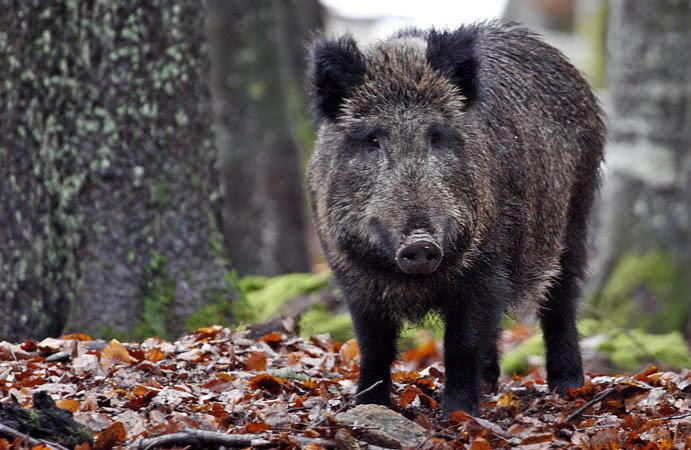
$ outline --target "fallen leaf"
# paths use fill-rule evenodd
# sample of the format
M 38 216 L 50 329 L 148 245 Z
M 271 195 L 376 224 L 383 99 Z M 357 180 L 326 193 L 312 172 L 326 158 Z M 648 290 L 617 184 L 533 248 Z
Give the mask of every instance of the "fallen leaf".
M 93 338 L 88 335 L 80 333 L 77 333 L 73 334 L 62 335 L 60 339 L 67 340 L 88 341 L 93 341 Z
M 591 448 L 594 450 L 618 450 L 620 447 L 618 441 L 617 434 L 617 430 L 613 429 L 602 429 L 595 433 L 595 435 L 591 437 L 590 441 L 591 443 Z
M 245 369 L 251 371 L 262 371 L 266 369 L 267 363 L 267 357 L 265 353 L 261 352 L 252 352 L 248 357 L 245 362 Z
M 257 433 L 266 431 L 270 429 L 269 425 L 264 422 L 259 422 L 257 423 L 251 423 L 246 425 L 245 428 L 245 432 L 250 433 Z
M 221 326 L 215 325 L 214 326 L 204 327 L 199 329 L 195 331 L 195 337 L 197 341 L 204 340 L 208 340 L 217 336 L 223 329 Z
M 346 364 L 350 363 L 356 360 L 359 356 L 359 348 L 356 339 L 350 339 L 340 347 L 339 354 L 339 358 L 342 364 Z
M 462 423 L 467 421 L 472 418 L 468 414 L 464 412 L 459 410 L 460 411 L 454 411 L 449 414 L 449 421 L 453 422 L 454 423 Z
M 402 354 L 402 361 L 414 363 L 419 367 L 422 367 L 430 364 L 431 361 L 439 359 L 440 353 L 437 347 L 437 344 L 435 340 L 429 340 L 420 345 L 420 346 L 407 351 Z
M 283 341 L 283 336 L 281 333 L 277 332 L 273 332 L 265 335 L 258 339 L 261 341 L 270 344 L 278 344 Z
M 248 381 L 249 388 L 254 390 L 261 389 L 268 391 L 274 394 L 279 393 L 286 383 L 288 381 L 286 379 L 268 374 L 264 373 L 266 374 L 261 374 L 251 377 Z
M 99 435 L 95 443 L 94 450 L 110 450 L 117 445 L 124 443 L 127 439 L 127 432 L 123 423 L 118 421 L 119 422 L 115 422 L 102 432 Z
M 165 358 L 165 354 L 160 348 L 156 347 L 145 352 L 145 359 L 152 362 L 158 362 L 164 359 Z
M 108 344 L 102 351 L 100 360 L 103 367 L 109 367 L 118 364 L 124 364 L 129 365 L 135 360 L 130 355 L 127 349 L 117 340 L 113 339 Z
M 77 412 L 80 408 L 80 402 L 76 400 L 72 399 L 60 399 L 62 400 L 57 400 L 56 403 L 57 407 L 67 410 L 73 413 Z
M 554 440 L 554 435 L 551 433 L 541 433 L 539 434 L 532 434 L 525 437 L 520 441 L 521 445 L 537 444 L 541 443 L 550 442 Z
M 491 450 L 491 446 L 489 442 L 485 439 L 480 437 L 473 440 L 470 447 L 470 450 Z

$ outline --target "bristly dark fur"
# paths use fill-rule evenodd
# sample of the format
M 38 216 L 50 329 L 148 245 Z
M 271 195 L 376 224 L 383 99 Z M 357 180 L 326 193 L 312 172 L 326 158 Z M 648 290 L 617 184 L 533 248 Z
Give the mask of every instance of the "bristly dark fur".
M 426 53 L 427 61 L 433 68 L 446 75 L 456 85 L 460 88 L 461 92 L 467 100 L 468 106 L 479 99 L 480 90 L 478 72 L 479 66 L 476 51 L 476 41 L 478 34 L 478 29 L 474 27 L 462 27 L 452 32 L 431 30 L 427 36 L 428 47 Z
M 309 96 L 313 101 L 312 110 L 319 116 L 331 119 L 335 118 L 343 101 L 348 95 L 353 87 L 361 83 L 365 73 L 365 67 L 364 58 L 352 37 L 345 36 L 335 41 L 316 39 L 311 48 L 310 59 L 312 66 L 312 73 Z
M 395 341 L 403 319 L 416 320 L 432 309 L 439 312 L 447 325 L 444 339 L 446 376 L 442 405 L 445 414 L 457 409 L 477 413 L 482 382 L 495 387 L 499 371 L 496 342 L 501 314 L 507 307 L 523 302 L 537 303 L 546 346 L 548 384 L 560 392 L 583 381 L 575 318 L 587 258 L 586 239 L 589 211 L 597 186 L 605 132 L 599 107 L 588 85 L 565 57 L 524 28 L 494 22 L 466 26 L 454 31 L 404 30 L 391 38 L 361 49 L 348 37 L 333 41 L 317 39 L 310 52 L 309 91 L 319 128 L 316 147 L 307 172 L 310 201 L 322 247 L 347 300 L 361 351 L 360 392 L 382 379 L 383 383 L 359 397 L 359 402 L 388 404 L 390 393 L 390 366 L 396 354 Z M 395 257 L 410 236 L 424 233 L 444 254 L 435 270 L 422 276 L 405 273 Z

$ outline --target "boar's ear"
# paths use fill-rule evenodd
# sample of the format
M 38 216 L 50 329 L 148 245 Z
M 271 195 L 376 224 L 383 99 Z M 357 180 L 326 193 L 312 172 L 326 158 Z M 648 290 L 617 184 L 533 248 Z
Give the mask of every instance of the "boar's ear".
M 476 46 L 477 34 L 477 29 L 473 27 L 462 27 L 454 32 L 431 30 L 427 37 L 427 43 L 426 58 L 429 64 L 435 69 L 446 75 L 460 90 L 467 100 L 467 104 L 471 105 L 478 100 L 480 90 L 478 77 L 479 65 Z
M 353 88 L 362 82 L 365 74 L 365 60 L 352 37 L 345 36 L 337 40 L 329 40 L 322 38 L 318 38 L 311 44 L 309 52 L 308 87 L 309 96 L 316 120 L 324 118 L 334 120 L 339 112 L 343 101 L 351 92 Z

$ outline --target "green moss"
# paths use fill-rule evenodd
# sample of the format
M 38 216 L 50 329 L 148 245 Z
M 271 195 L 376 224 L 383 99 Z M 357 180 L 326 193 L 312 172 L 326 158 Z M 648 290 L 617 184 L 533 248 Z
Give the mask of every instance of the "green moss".
M 172 189 L 168 181 L 164 179 L 160 179 L 151 185 L 151 198 L 158 208 L 162 209 L 166 209 L 170 207 L 173 203 L 172 198 L 173 194 Z
M 691 366 L 691 354 L 688 349 L 681 334 L 677 332 L 662 334 L 651 334 L 639 329 L 635 330 L 628 330 L 618 327 L 607 320 L 583 319 L 578 325 L 580 335 L 584 337 L 602 336 L 603 340 L 595 349 L 609 359 L 616 370 L 632 371 L 651 363 L 658 364 L 680 369 Z M 542 333 L 537 333 L 503 356 L 501 363 L 502 372 L 509 374 L 515 373 L 520 374 L 525 373 L 529 368 L 529 361 L 531 357 L 544 355 L 544 347 Z
M 194 313 L 186 320 L 185 327 L 186 330 L 191 332 L 200 328 L 215 325 L 229 326 L 228 322 L 226 318 L 231 311 L 231 303 L 229 302 L 218 303 L 214 303 L 204 306 Z
M 620 259 L 607 283 L 594 301 L 595 305 L 604 315 L 617 317 L 620 325 L 632 328 L 642 328 L 655 333 L 660 333 L 683 329 L 691 310 L 691 305 L 688 300 L 691 296 L 691 288 L 685 271 L 668 252 L 659 250 L 642 255 L 625 255 Z
M 236 290 L 234 284 L 227 282 L 225 287 L 205 293 L 205 297 L 209 298 L 207 304 L 188 317 L 185 323 L 185 328 L 189 333 L 200 328 L 215 325 L 229 326 L 229 322 L 232 317 L 232 306 L 234 297 L 236 297 Z
M 32 426 L 38 427 L 40 424 L 41 415 L 35 410 L 27 410 L 28 419 L 28 423 Z
M 264 277 L 246 277 L 241 279 L 237 283 L 240 296 L 233 305 L 233 317 L 239 322 L 262 322 L 275 316 L 285 302 L 299 295 L 311 293 L 326 287 L 330 277 L 330 273 L 312 274 L 297 273 L 268 278 Z
M 300 335 L 304 337 L 327 333 L 331 335 L 331 337 L 337 341 L 345 342 L 353 337 L 351 318 L 349 314 L 334 314 L 328 311 L 321 305 L 315 305 L 300 317 L 299 325 Z
M 502 373 L 511 374 L 522 374 L 527 372 L 529 368 L 529 357 L 542 355 L 544 352 L 544 346 L 542 336 L 541 334 L 536 334 L 523 342 L 517 347 L 510 352 L 502 356 L 500 365 Z
M 178 282 L 168 274 L 166 267 L 167 259 L 156 251 L 151 251 L 146 277 L 145 294 L 143 300 L 143 308 L 140 320 L 133 330 L 132 335 L 133 339 L 141 340 L 153 336 L 158 336 L 164 339 L 170 339 L 170 333 L 166 324 L 170 306 L 174 300 Z
M 682 336 L 679 332 L 675 332 L 659 335 L 648 334 L 641 330 L 631 330 L 626 333 L 620 331 L 616 332 L 597 348 L 610 358 L 616 367 L 626 370 L 636 370 L 647 364 L 662 364 L 681 369 L 691 367 L 691 355 Z
M 430 312 L 418 323 L 406 323 L 400 334 L 398 342 L 398 347 L 402 350 L 413 348 L 423 344 L 431 339 L 443 340 L 444 326 L 443 320 L 439 314 L 435 312 Z

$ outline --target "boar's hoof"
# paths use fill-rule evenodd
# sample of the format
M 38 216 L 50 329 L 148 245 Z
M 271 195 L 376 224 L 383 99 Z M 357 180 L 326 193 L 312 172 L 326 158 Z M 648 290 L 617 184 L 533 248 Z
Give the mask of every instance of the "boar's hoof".
M 442 415 L 443 419 L 448 419 L 453 412 L 457 411 L 461 411 L 469 415 L 478 417 L 480 413 L 478 405 L 468 405 L 462 406 L 460 405 L 456 406 L 452 406 L 447 403 L 442 402 Z
M 442 251 L 439 245 L 429 239 L 420 239 L 404 244 L 398 251 L 396 257 L 396 261 L 399 267 L 404 273 L 411 274 L 426 274 L 434 272 L 440 264 L 442 257 Z
M 468 395 L 464 393 L 446 393 L 442 399 L 442 411 L 444 419 L 448 419 L 450 414 L 455 411 L 462 411 L 473 416 L 479 416 L 479 398 L 473 395 Z
M 372 404 L 387 406 L 391 406 L 390 393 L 385 391 L 376 389 L 371 391 L 362 393 L 355 399 L 355 403 L 359 405 Z
M 548 379 L 548 383 L 550 391 L 556 392 L 560 395 L 564 395 L 568 394 L 568 388 L 578 388 L 582 387 L 584 382 L 582 374 L 578 374 L 571 377 L 567 377 L 556 379 Z

